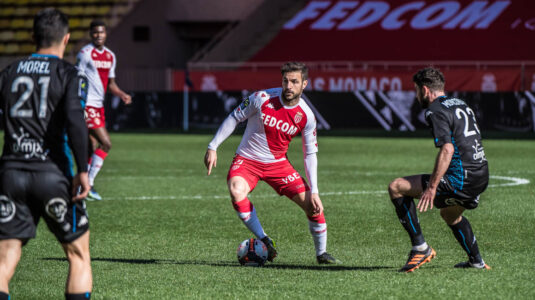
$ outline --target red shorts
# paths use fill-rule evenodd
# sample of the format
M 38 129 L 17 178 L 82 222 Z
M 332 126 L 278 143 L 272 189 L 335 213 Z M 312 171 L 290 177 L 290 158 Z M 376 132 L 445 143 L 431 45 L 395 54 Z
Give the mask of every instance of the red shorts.
M 310 190 L 310 189 L 307 183 L 287 160 L 274 163 L 263 163 L 248 159 L 236 154 L 234 158 L 227 176 L 227 181 L 232 177 L 239 176 L 245 179 L 249 185 L 251 192 L 255 187 L 259 179 L 260 180 L 264 181 L 270 185 L 279 195 L 284 195 L 291 198 L 300 193 Z
M 87 126 L 90 129 L 95 129 L 103 127 L 105 127 L 105 116 L 104 107 L 99 108 L 90 106 L 86 106 L 85 109 L 85 118 Z

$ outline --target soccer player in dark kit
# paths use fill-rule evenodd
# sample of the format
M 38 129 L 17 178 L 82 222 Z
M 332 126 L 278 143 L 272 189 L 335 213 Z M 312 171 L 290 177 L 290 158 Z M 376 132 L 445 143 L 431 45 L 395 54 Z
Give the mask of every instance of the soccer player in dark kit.
M 4 147 L 0 162 L 0 300 L 9 299 L 8 284 L 14 273 L 21 256 L 22 246 L 35 237 L 37 224 L 42 217 L 63 248 L 69 263 L 69 270 L 65 290 L 65 299 L 90 299 L 92 282 L 89 248 L 89 222 L 83 201 L 90 188 L 87 171 L 87 161 L 88 133 L 84 118 L 84 107 L 87 93 L 87 80 L 80 75 L 75 67 L 62 59 L 69 37 L 67 16 L 58 10 L 47 7 L 36 14 L 34 21 L 34 39 L 37 51 L 29 57 L 12 63 L 0 73 L 0 106 L 3 111 L 2 121 L 4 128 Z M 77 174 L 73 174 L 70 155 L 71 149 L 77 164 Z
M 415 175 L 396 179 L 389 184 L 390 197 L 400 221 L 410 237 L 412 246 L 407 263 L 399 271 L 404 272 L 412 272 L 436 256 L 436 252 L 426 242 L 422 233 L 416 211 L 424 212 L 435 207 L 439 208 L 441 216 L 451 229 L 455 237 L 468 256 L 468 261 L 459 263 L 454 267 L 465 268 L 490 269 L 481 258 L 475 236 L 468 220 L 462 215 L 465 209 L 475 209 L 479 203 L 479 195 L 487 188 L 489 176 L 488 166 L 481 140 L 481 136 L 474 113 L 463 100 L 446 96 L 444 92 L 445 78 L 439 70 L 432 68 L 425 68 L 417 72 L 413 77 L 417 94 L 417 99 L 426 110 L 425 116 L 434 137 L 435 147 L 440 148 L 432 174 Z M 418 206 L 414 204 L 413 198 L 419 198 Z

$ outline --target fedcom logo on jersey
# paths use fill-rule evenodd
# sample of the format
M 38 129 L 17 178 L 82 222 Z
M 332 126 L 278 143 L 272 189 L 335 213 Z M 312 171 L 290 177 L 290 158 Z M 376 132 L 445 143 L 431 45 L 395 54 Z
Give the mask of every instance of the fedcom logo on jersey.
M 98 69 L 110 69 L 112 66 L 112 61 L 106 61 L 94 60 L 93 62 L 95 67 Z
M 272 116 L 262 113 L 262 116 L 263 124 L 270 127 L 275 128 L 280 131 L 284 133 L 286 133 L 290 135 L 294 135 L 297 131 L 298 129 L 297 127 L 282 120 L 278 120 L 278 119 Z

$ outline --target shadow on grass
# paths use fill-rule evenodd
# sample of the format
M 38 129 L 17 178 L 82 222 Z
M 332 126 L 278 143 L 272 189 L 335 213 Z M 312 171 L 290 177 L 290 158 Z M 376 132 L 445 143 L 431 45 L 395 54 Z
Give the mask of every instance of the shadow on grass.
M 243 267 L 237 263 L 225 261 L 214 262 L 206 261 L 197 261 L 193 260 L 189 261 L 181 261 L 165 259 L 132 259 L 110 258 L 103 258 L 98 257 L 90 259 L 94 262 L 107 262 L 116 263 L 139 264 L 165 264 L 188 265 L 197 265 L 223 267 Z M 304 265 L 280 264 L 273 264 L 269 263 L 263 267 L 265 268 L 274 269 L 292 269 L 307 270 L 330 271 L 374 271 L 386 269 L 397 269 L 393 267 L 379 266 L 355 266 L 333 265 L 318 266 Z M 47 257 L 41 259 L 49 261 L 67 261 L 66 258 L 61 258 Z

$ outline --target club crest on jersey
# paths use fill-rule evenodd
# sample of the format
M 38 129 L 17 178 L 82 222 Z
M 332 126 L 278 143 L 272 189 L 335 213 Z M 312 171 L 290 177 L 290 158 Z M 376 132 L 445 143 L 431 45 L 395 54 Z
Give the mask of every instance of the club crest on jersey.
M 294 115 L 294 119 L 295 123 L 299 123 L 301 122 L 303 118 L 303 114 L 301 112 L 297 112 L 295 116 Z

